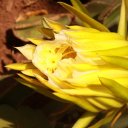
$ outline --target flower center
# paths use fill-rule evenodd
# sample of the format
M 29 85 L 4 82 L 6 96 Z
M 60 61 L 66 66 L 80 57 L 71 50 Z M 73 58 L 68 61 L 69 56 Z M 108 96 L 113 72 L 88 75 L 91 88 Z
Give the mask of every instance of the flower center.
M 76 55 L 75 50 L 74 52 L 73 48 L 68 45 L 64 44 L 53 44 L 50 43 L 46 44 L 41 44 L 39 47 L 38 45 L 34 54 L 34 58 L 33 61 L 34 65 L 42 71 L 42 72 L 47 71 L 53 73 L 56 69 L 58 66 L 58 62 L 63 59 L 70 58 L 74 58 Z

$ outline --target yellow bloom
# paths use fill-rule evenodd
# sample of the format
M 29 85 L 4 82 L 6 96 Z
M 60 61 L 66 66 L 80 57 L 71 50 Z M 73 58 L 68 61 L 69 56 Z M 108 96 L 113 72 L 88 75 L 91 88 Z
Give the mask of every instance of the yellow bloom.
M 43 33 L 44 31 L 45 38 L 41 40 L 35 39 L 28 39 L 35 45 L 26 45 L 18 48 L 22 54 L 28 58 L 32 62 L 21 64 L 12 64 L 7 66 L 7 67 L 21 71 L 20 78 L 18 80 L 22 83 L 49 97 L 59 100 L 68 101 L 73 103 L 88 111 L 87 113 L 83 115 L 73 127 L 74 128 L 80 128 L 87 127 L 92 120 L 94 119 L 98 112 L 104 111 L 108 112 L 105 118 L 99 122 L 93 125 L 99 127 L 105 123 L 111 121 L 116 114 L 118 110 L 128 102 L 128 42 L 125 38 L 127 33 L 123 29 L 119 27 L 118 33 L 111 32 L 104 26 L 85 14 L 68 5 L 61 3 L 64 7 L 74 13 L 84 22 L 86 22 L 85 25 L 90 26 L 90 28 L 79 26 L 64 26 L 59 23 L 54 22 L 50 20 L 44 19 L 46 25 L 49 26 L 48 34 L 46 31 L 44 26 Z M 122 16 L 125 9 L 121 10 L 121 16 L 125 22 L 125 17 Z M 122 4 L 122 8 L 126 7 L 123 0 Z M 125 30 L 125 25 L 122 26 Z M 122 23 L 126 24 L 126 22 Z

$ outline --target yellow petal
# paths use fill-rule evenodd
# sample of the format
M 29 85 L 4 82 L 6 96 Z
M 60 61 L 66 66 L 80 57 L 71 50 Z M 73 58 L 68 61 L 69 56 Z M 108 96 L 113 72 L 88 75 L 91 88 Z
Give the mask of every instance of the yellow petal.
M 116 48 L 111 49 L 107 50 L 104 50 L 102 51 L 103 50 L 99 51 L 94 52 L 100 55 L 104 55 L 113 56 L 128 56 L 128 44 L 127 46 Z
M 35 73 L 40 75 L 46 79 L 48 78 L 41 72 L 37 69 L 25 69 L 27 70 L 22 70 L 21 72 L 26 75 L 33 77 L 35 77 Z
M 98 71 L 96 70 L 97 71 L 93 70 L 95 71 L 91 70 L 93 71 L 86 71 L 81 74 L 81 72 L 73 72 L 73 77 L 71 78 L 67 78 L 65 81 L 70 83 L 76 87 L 86 87 L 91 84 L 100 84 L 100 82 L 98 78 Z
M 96 100 L 95 97 L 91 97 L 93 98 L 90 97 L 86 99 L 88 100 L 86 101 L 88 101 L 93 105 L 102 110 L 109 110 L 110 108 L 111 107 L 107 106 L 104 104 Z
M 112 64 L 117 65 L 123 68 L 128 69 L 128 58 L 121 57 L 115 56 L 102 56 L 101 58 L 107 62 Z
M 49 83 L 53 83 L 63 89 L 64 88 L 73 88 L 73 86 L 69 83 L 67 83 L 52 75 L 53 74 L 48 74 L 48 78 L 50 79 Z
M 38 74 L 35 73 L 35 77 L 44 85 L 50 89 L 56 92 L 62 92 L 60 88 L 48 82 L 48 81 Z
M 91 88 L 93 89 L 86 87 L 88 88 L 83 88 L 79 89 L 81 88 L 73 89 L 62 89 L 62 91 L 68 94 L 76 96 L 81 96 L 92 97 L 93 95 L 93 97 L 97 96 L 106 97 L 112 97 L 110 98 L 114 97 L 112 93 L 106 89 L 105 91 L 105 88 L 100 87 L 102 86 L 98 86 L 94 88 Z
M 36 67 L 31 63 L 14 63 L 12 64 L 6 65 L 6 67 L 14 70 L 21 70 L 32 69 Z
M 128 76 L 125 77 L 116 79 L 115 81 L 122 85 L 123 86 L 127 88 L 128 88 Z
M 76 49 L 76 51 L 80 52 L 82 54 L 87 57 L 87 56 L 94 57 L 99 55 L 100 56 L 106 55 L 107 56 L 128 56 L 128 44 L 127 46 L 114 48 L 105 50 L 89 51 L 85 51 L 83 52 L 79 50 Z
M 35 79 L 24 75 L 20 73 L 18 73 L 18 77 L 19 76 L 26 81 L 32 84 L 36 85 L 40 87 L 46 87 L 44 85 L 39 82 L 39 81 Z
M 122 0 L 121 8 L 120 17 L 118 29 L 118 33 L 124 37 L 124 39 L 126 39 L 127 33 L 127 16 L 126 11 L 127 13 L 126 8 L 126 1 L 128 0 Z
M 18 49 L 28 60 L 32 60 L 34 51 L 35 51 L 35 45 L 30 44 L 26 44 L 26 45 L 20 47 L 16 47 L 16 49 Z
M 70 66 L 75 70 L 83 71 L 94 70 L 98 68 L 97 66 L 88 64 L 86 63 L 82 63 L 78 64 L 71 64 Z
M 45 18 L 42 19 L 45 20 L 45 21 L 52 30 L 53 28 L 53 31 L 57 32 L 57 33 L 64 29 L 68 29 L 66 27 L 58 22 L 56 22 L 52 20 Z
M 81 32 L 79 31 L 84 32 L 101 32 L 99 30 L 92 28 L 82 27 L 84 26 L 72 25 L 74 26 L 69 26 L 67 27 L 71 29 L 66 31 L 76 31 Z M 65 30 L 64 32 L 66 32 Z
M 66 35 L 73 39 L 77 39 L 84 40 L 88 39 L 92 40 L 96 40 L 100 41 L 100 40 L 104 41 L 109 40 L 124 40 L 124 38 L 120 35 L 116 33 L 112 32 L 111 33 L 109 32 L 99 32 L 95 31 L 97 32 L 93 31 L 96 30 L 91 28 L 87 28 L 79 31 L 70 31 L 72 30 L 64 31 L 64 32 Z
M 99 97 L 95 97 L 96 100 L 100 102 L 100 103 L 110 107 L 117 108 L 121 108 L 123 106 L 123 102 L 122 104 L 119 100 L 118 102 L 117 96 L 115 99 L 113 98 Z
M 110 79 L 104 78 L 103 77 L 101 78 L 102 77 L 99 78 L 102 84 L 106 87 L 116 96 L 121 99 L 128 101 L 128 88 L 126 88 L 115 81 Z
M 128 76 L 128 74 L 127 70 L 118 69 L 114 69 L 109 67 L 110 68 L 104 68 L 100 70 L 101 69 L 97 70 L 93 70 L 87 71 L 80 73 L 82 72 L 73 72 L 73 76 L 74 77 L 65 79 L 65 81 L 70 83 L 76 87 L 86 87 L 90 85 L 90 86 L 94 84 L 96 85 L 100 85 L 101 84 L 99 80 L 99 77 L 104 77 L 115 80 L 118 80 L 118 78 L 127 78 Z
M 124 78 L 128 77 L 128 71 L 124 69 L 125 70 L 123 70 L 119 68 L 115 69 L 117 68 L 109 68 L 107 69 L 108 68 L 104 69 L 99 72 L 98 71 L 98 76 L 101 77 L 103 77 L 113 79 Z
M 121 40 L 105 40 L 107 41 L 101 40 L 92 40 L 82 39 L 80 40 L 74 40 L 72 41 L 73 45 L 75 48 L 76 49 L 80 49 L 81 52 L 91 51 L 104 50 L 116 48 L 126 46 L 128 45 L 128 42 L 124 40 L 120 41 Z
M 89 112 L 85 112 L 77 121 L 73 126 L 72 128 L 83 128 L 87 127 L 96 116 L 97 114 Z
M 45 40 L 41 39 L 29 38 L 27 38 L 29 41 L 36 45 L 42 44 L 41 43 Z

